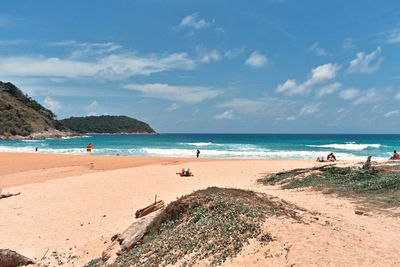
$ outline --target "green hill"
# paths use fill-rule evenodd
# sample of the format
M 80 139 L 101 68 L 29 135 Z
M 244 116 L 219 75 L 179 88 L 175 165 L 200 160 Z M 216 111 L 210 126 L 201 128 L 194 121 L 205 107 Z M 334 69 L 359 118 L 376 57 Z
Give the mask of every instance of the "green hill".
M 69 129 L 57 120 L 55 114 L 41 105 L 33 99 L 25 94 L 12 83 L 4 83 L 0 81 L 0 139 L 38 138 L 67 136 L 73 134 Z
M 74 131 L 81 133 L 156 133 L 147 123 L 125 116 L 108 116 L 104 115 L 102 116 L 74 117 L 69 118 L 61 120 L 61 122 Z

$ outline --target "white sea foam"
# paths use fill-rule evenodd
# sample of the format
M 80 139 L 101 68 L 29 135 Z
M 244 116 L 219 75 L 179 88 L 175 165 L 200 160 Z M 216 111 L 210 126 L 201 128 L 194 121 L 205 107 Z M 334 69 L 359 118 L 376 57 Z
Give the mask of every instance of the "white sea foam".
M 193 146 L 200 147 L 209 146 L 213 144 L 212 142 L 192 142 L 187 143 L 182 143 L 180 144 Z
M 281 159 L 314 159 L 318 157 L 325 156 L 321 151 L 267 151 L 269 150 L 264 151 L 260 149 L 251 151 L 245 151 L 217 150 L 208 150 L 202 150 L 200 155 L 204 157 L 221 158 L 266 158 L 270 159 L 274 158 Z M 149 148 L 142 148 L 141 150 L 144 155 L 154 156 L 169 157 L 191 157 L 195 156 L 195 152 L 193 150 L 185 149 L 171 149 Z M 336 153 L 337 159 L 362 159 L 363 157 L 358 156 L 348 153 Z
M 325 148 L 330 148 L 344 150 L 363 150 L 369 148 L 379 148 L 382 146 L 379 144 L 357 144 L 353 142 L 348 142 L 350 143 L 340 144 L 335 144 L 317 145 L 307 145 L 308 147 Z

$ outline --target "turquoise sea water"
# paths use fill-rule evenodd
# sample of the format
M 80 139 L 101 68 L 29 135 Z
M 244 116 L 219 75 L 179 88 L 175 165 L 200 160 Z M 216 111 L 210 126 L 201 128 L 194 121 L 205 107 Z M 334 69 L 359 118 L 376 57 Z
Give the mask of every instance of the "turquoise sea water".
M 369 135 L 287 134 L 169 134 L 147 135 L 105 135 L 91 134 L 80 137 L 59 139 L 12 141 L 0 141 L 0 152 L 34 152 L 36 146 L 40 153 L 78 154 L 86 154 L 86 144 L 93 143 L 93 154 L 150 156 L 169 157 L 195 157 L 197 148 L 201 151 L 200 157 L 225 158 L 267 158 L 314 159 L 319 156 L 325 156 L 330 152 L 334 152 L 339 159 L 363 159 L 369 155 L 376 159 L 388 158 L 395 148 L 400 150 L 400 135 Z

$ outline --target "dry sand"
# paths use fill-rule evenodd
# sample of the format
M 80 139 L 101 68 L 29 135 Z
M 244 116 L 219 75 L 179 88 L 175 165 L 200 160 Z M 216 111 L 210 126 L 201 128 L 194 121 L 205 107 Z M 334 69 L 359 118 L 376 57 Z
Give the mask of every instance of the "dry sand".
M 276 241 L 264 246 L 251 242 L 236 259 L 228 260 L 224 266 L 319 266 L 400 266 L 400 229 L 399 218 L 370 211 L 368 216 L 361 216 L 354 213 L 356 206 L 349 200 L 308 190 L 282 190 L 276 187 L 258 185 L 255 180 L 263 174 L 302 167 L 309 167 L 323 164 L 305 160 L 238 160 L 155 158 L 104 156 L 84 156 L 0 153 L 0 188 L 9 193 L 21 192 L 21 195 L 0 200 L 0 248 L 9 248 L 29 257 L 39 259 L 46 257 L 42 262 L 57 266 L 57 257 L 67 266 L 81 266 L 88 261 L 100 255 L 109 243 L 111 236 L 124 230 L 133 220 L 135 211 L 154 201 L 154 196 L 169 202 L 185 194 L 210 186 L 229 187 L 247 189 L 270 194 L 291 202 L 307 210 L 302 223 L 283 218 L 269 218 L 265 224 L 266 230 L 272 233 Z M 174 173 L 189 166 L 194 173 L 195 177 L 183 178 Z

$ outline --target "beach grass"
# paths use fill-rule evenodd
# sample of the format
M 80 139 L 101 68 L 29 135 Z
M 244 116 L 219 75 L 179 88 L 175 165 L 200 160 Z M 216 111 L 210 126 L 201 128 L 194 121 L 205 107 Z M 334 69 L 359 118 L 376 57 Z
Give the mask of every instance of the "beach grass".
M 236 256 L 250 239 L 256 239 L 261 244 L 265 244 L 274 240 L 269 232 L 262 232 L 262 226 L 267 216 L 282 215 L 295 217 L 296 213 L 284 208 L 283 203 L 279 204 L 265 195 L 250 191 L 235 189 L 225 189 L 213 187 L 203 190 L 197 191 L 189 195 L 184 196 L 169 204 L 166 208 L 147 229 L 142 244 L 119 256 L 111 266 L 164 266 L 168 265 L 179 266 L 191 266 L 202 260 L 211 266 L 220 265 L 229 258 Z M 100 261 L 94 260 L 85 266 L 101 266 Z
M 299 177 L 299 170 L 294 170 L 264 177 L 258 180 L 258 182 L 267 185 L 273 185 L 278 182 L 282 183 L 282 188 L 287 189 L 293 189 L 306 187 L 310 187 L 329 193 L 334 193 L 347 196 L 358 196 L 362 197 L 370 203 L 379 204 L 386 207 L 395 206 L 400 206 L 400 173 L 398 170 L 399 165 L 391 166 L 380 165 L 381 166 L 365 170 L 361 168 L 349 167 L 342 168 L 338 167 L 328 167 L 317 172 L 311 172 L 303 177 Z

